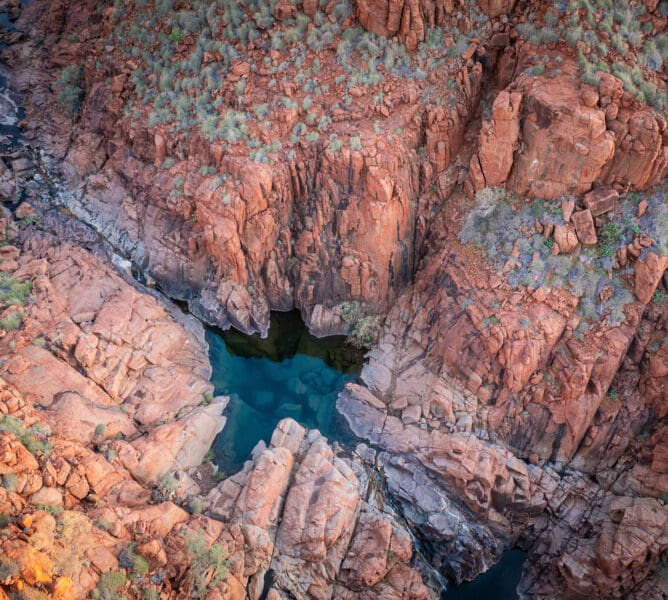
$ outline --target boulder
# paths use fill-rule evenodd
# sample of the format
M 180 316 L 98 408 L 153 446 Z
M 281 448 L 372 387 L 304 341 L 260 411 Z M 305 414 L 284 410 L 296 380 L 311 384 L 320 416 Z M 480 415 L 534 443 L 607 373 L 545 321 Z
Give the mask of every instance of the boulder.
M 615 207 L 615 203 L 619 198 L 619 193 L 611 187 L 598 187 L 584 195 L 584 202 L 586 206 L 590 211 L 592 216 L 596 217 L 611 211 Z
M 572 213 L 571 219 L 574 225 L 578 240 L 584 245 L 596 245 L 598 240 L 593 218 L 590 209 L 585 210 Z

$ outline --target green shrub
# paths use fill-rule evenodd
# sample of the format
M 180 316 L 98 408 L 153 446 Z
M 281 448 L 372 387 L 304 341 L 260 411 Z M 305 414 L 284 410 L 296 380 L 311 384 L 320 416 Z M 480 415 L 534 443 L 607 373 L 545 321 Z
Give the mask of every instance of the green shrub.
M 318 130 L 322 132 L 330 126 L 332 122 L 331 118 L 325 115 L 323 115 L 320 119 L 317 126 Z
M 380 333 L 381 318 L 377 315 L 368 315 L 368 309 L 364 303 L 357 301 L 345 302 L 340 305 L 342 317 L 343 321 L 351 326 L 351 331 L 346 341 L 353 346 L 357 348 L 370 348 L 377 340 Z
M 26 300 L 32 291 L 32 282 L 20 282 L 10 278 L 6 273 L 0 273 L 0 302 L 1 302 L 8 306 L 15 305 L 23 307 L 25 306 Z
M 119 600 L 125 597 L 119 592 L 127 584 L 127 579 L 124 573 L 116 571 L 101 574 L 98 584 L 93 592 L 93 597 L 99 600 Z
M 199 599 L 205 597 L 209 589 L 218 585 L 228 577 L 230 563 L 228 552 L 221 544 L 213 544 L 209 548 L 203 533 L 186 528 L 184 534 L 185 545 L 191 562 L 187 578 L 191 588 L 191 598 Z
M 175 478 L 173 474 L 169 473 L 159 478 L 159 483 L 163 488 L 169 492 L 173 492 L 176 488 L 178 482 L 176 478 Z
M 201 514 L 203 511 L 203 503 L 201 498 L 194 497 L 190 500 L 188 504 L 189 509 L 192 514 L 197 515 Z
M 62 70 L 56 85 L 58 103 L 66 110 L 69 116 L 74 117 L 79 113 L 84 96 L 83 83 L 83 69 L 77 65 L 71 65 Z
M 44 457 L 48 457 L 51 453 L 52 449 L 52 444 L 46 438 L 50 433 L 49 429 L 38 425 L 34 425 L 27 429 L 21 420 L 10 416 L 4 416 L 0 421 L 0 431 L 4 431 L 15 435 L 21 442 L 27 450 L 33 454 L 42 453 Z
M 329 144 L 328 148 L 330 151 L 338 153 L 341 149 L 343 145 L 342 141 L 338 139 L 332 139 Z
M 599 229 L 598 236 L 604 245 L 608 245 L 615 244 L 623 240 L 624 236 L 624 231 L 620 223 L 610 222 L 605 224 Z
M 19 329 L 22 323 L 24 315 L 22 312 L 15 312 L 5 317 L 0 318 L 0 329 L 7 331 Z
M 146 600 L 160 600 L 160 593 L 157 589 L 151 588 L 144 588 L 142 591 L 143 599 Z

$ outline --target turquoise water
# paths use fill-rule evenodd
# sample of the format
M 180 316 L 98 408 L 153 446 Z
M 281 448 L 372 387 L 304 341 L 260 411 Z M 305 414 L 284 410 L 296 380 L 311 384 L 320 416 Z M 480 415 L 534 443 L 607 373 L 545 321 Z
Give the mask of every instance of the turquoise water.
M 523 564 L 526 558 L 526 553 L 518 549 L 505 551 L 498 563 L 472 581 L 450 589 L 441 594 L 441 600 L 516 600 L 518 595 L 516 590 L 521 578 Z
M 230 395 L 230 402 L 225 412 L 228 419 L 226 425 L 215 441 L 213 448 L 217 465 L 227 475 L 240 469 L 259 440 L 269 441 L 275 425 L 284 417 L 292 417 L 306 427 L 319 429 L 331 442 L 352 443 L 355 439 L 335 407 L 337 395 L 345 383 L 356 380 L 361 369 L 362 358 L 361 353 L 345 343 L 345 338 L 341 336 L 317 339 L 309 334 L 297 312 L 272 314 L 268 339 L 261 339 L 259 335 L 248 336 L 235 331 L 207 330 L 206 338 L 209 343 L 215 393 Z

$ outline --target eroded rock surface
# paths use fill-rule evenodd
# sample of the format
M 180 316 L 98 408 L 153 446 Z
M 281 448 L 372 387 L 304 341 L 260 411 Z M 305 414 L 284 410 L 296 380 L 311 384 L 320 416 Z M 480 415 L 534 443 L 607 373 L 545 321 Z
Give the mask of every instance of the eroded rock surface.
M 358 458 L 344 458 L 337 456 L 324 438 L 314 431 L 307 432 L 293 420 L 283 420 L 278 425 L 267 448 L 261 443 L 254 451 L 254 458 L 241 472 L 221 484 L 207 495 L 205 507 L 228 523 L 241 525 L 249 540 L 262 540 L 262 546 L 245 558 L 244 583 L 251 590 L 263 590 L 267 572 L 271 572 L 271 589 L 278 593 L 307 598 L 355 598 L 360 594 L 367 598 L 433 598 L 433 593 L 422 582 L 419 572 L 410 566 L 413 555 L 411 538 L 396 514 L 384 502 L 382 494 Z
M 65 600 L 115 591 L 133 596 L 160 591 L 168 596 L 208 593 L 224 598 L 260 597 L 265 593 L 301 597 L 436 598 L 435 592 L 423 583 L 408 530 L 398 515 L 385 505 L 383 493 L 359 458 L 341 458 L 317 431 L 308 432 L 291 419 L 280 422 L 268 447 L 260 444 L 243 470 L 200 498 L 193 476 L 223 423 L 224 398 L 205 403 L 212 390 L 201 328 L 191 320 L 180 324 L 158 300 L 134 288 L 86 250 L 68 243 L 58 244 L 49 235 L 32 233 L 13 255 L 12 280 L 30 284 L 19 326 L 3 333 L 0 344 L 3 368 L 0 378 L 0 512 L 3 516 L 0 532 L 2 586 L 10 593 L 24 588 Z

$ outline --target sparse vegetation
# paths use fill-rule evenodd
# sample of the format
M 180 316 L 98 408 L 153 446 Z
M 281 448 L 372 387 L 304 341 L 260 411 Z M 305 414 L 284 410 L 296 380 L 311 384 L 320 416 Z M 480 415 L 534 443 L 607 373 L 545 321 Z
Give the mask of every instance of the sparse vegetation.
M 461 67 L 460 53 L 469 46 L 471 40 L 490 27 L 490 20 L 474 4 L 467 9 L 470 22 L 468 34 L 460 34 L 454 49 L 448 50 L 444 31 L 437 27 L 428 29 L 426 40 L 418 45 L 418 52 L 410 52 L 401 42 L 371 33 L 358 26 L 341 27 L 354 10 L 349 0 L 320 5 L 320 10 L 311 18 L 298 7 L 293 16 L 277 21 L 273 15 L 277 0 L 267 2 L 218 0 L 208 2 L 193 0 L 186 9 L 165 0 L 159 0 L 156 6 L 143 2 L 137 3 L 131 13 L 118 3 L 115 9 L 116 26 L 110 41 L 126 59 L 138 63 L 128 80 L 135 92 L 124 112 L 136 120 L 148 120 L 149 126 L 169 125 L 173 134 L 198 129 L 208 141 L 226 145 L 245 144 L 258 162 L 271 162 L 262 146 L 262 122 L 273 108 L 313 114 L 304 121 L 309 129 L 287 136 L 293 146 L 306 139 L 314 141 L 314 133 L 327 130 L 333 121 L 320 107 L 333 105 L 328 93 L 334 91 L 340 99 L 339 108 L 353 103 L 352 88 L 378 87 L 391 77 L 423 82 L 429 93 L 438 98 L 436 86 L 427 80 L 427 73 L 441 67 L 452 77 Z M 254 95 L 247 92 L 250 88 L 280 90 L 286 94 L 277 104 L 266 97 L 253 106 Z M 228 78 L 231 67 L 245 62 L 248 66 L 241 77 Z M 336 57 L 324 70 L 321 58 L 328 50 Z M 265 52 L 269 48 L 281 51 L 283 60 L 279 62 Z M 314 52 L 304 53 L 305 46 Z M 449 53 L 453 60 L 444 60 Z
M 188 505 L 189 511 L 193 514 L 197 515 L 202 513 L 203 509 L 203 503 L 201 498 L 195 497 L 189 500 Z
M 18 311 L 4 317 L 0 318 L 0 329 L 7 331 L 14 330 L 18 329 L 21 325 L 24 315 L 22 312 Z
M 142 579 L 150 572 L 150 566 L 147 560 L 136 552 L 136 545 L 132 542 L 123 550 L 119 558 L 119 563 L 123 566 L 125 566 L 130 569 L 132 578 L 135 581 Z
M 93 597 L 99 600 L 119 600 L 124 597 L 121 593 L 122 588 L 127 584 L 127 579 L 124 573 L 117 571 L 113 571 L 101 574 L 98 584 L 93 592 Z
M 21 420 L 11 416 L 4 416 L 0 421 L 0 431 L 4 431 L 13 434 L 18 438 L 28 451 L 35 455 L 39 453 L 46 458 L 51 454 L 52 448 L 52 444 L 46 439 L 50 434 L 50 430 L 46 427 L 36 425 L 26 428 Z
M 83 81 L 83 69 L 77 65 L 71 65 L 63 69 L 56 84 L 57 98 L 58 103 L 66 110 L 70 117 L 74 117 L 79 113 L 84 96 Z
M 32 291 L 32 282 L 20 282 L 11 278 L 6 273 L 0 273 L 0 301 L 7 306 L 14 305 L 24 307 L 27 299 L 30 295 Z
M 377 341 L 380 331 L 381 319 L 379 315 L 368 314 L 368 308 L 364 303 L 357 301 L 345 302 L 341 304 L 341 312 L 343 320 L 351 326 L 351 332 L 346 341 L 353 346 L 360 349 L 369 348 Z
M 614 257 L 618 248 L 632 241 L 638 227 L 658 242 L 654 250 L 667 254 L 668 232 L 668 208 L 665 204 L 663 187 L 645 196 L 651 207 L 639 220 L 635 216 L 636 205 L 632 196 L 620 198 L 620 217 L 599 228 L 599 245 L 596 249 L 583 248 L 578 255 L 552 255 L 554 242 L 537 233 L 534 226 L 536 219 L 545 224 L 563 224 L 561 212 L 549 210 L 547 203 L 539 199 L 530 204 L 522 203 L 502 189 L 484 189 L 477 193 L 475 206 L 465 218 L 459 237 L 460 241 L 478 246 L 497 269 L 506 273 L 507 280 L 515 287 L 524 286 L 531 288 L 548 287 L 567 289 L 579 298 L 579 311 L 583 317 L 596 320 L 606 318 L 611 326 L 625 321 L 624 306 L 634 300 L 627 281 L 628 269 L 614 269 Z M 604 288 L 608 293 L 600 295 Z
M 0 582 L 10 578 L 15 577 L 19 574 L 19 568 L 17 562 L 5 557 L 0 557 Z M 0 515 L 0 524 L 4 528 L 9 521 L 8 515 Z
M 187 578 L 191 589 L 190 596 L 197 599 L 205 597 L 208 590 L 216 586 L 226 579 L 228 575 L 230 562 L 227 550 L 220 544 L 215 543 L 209 546 L 203 533 L 186 528 L 184 532 L 184 541 L 191 563 Z

